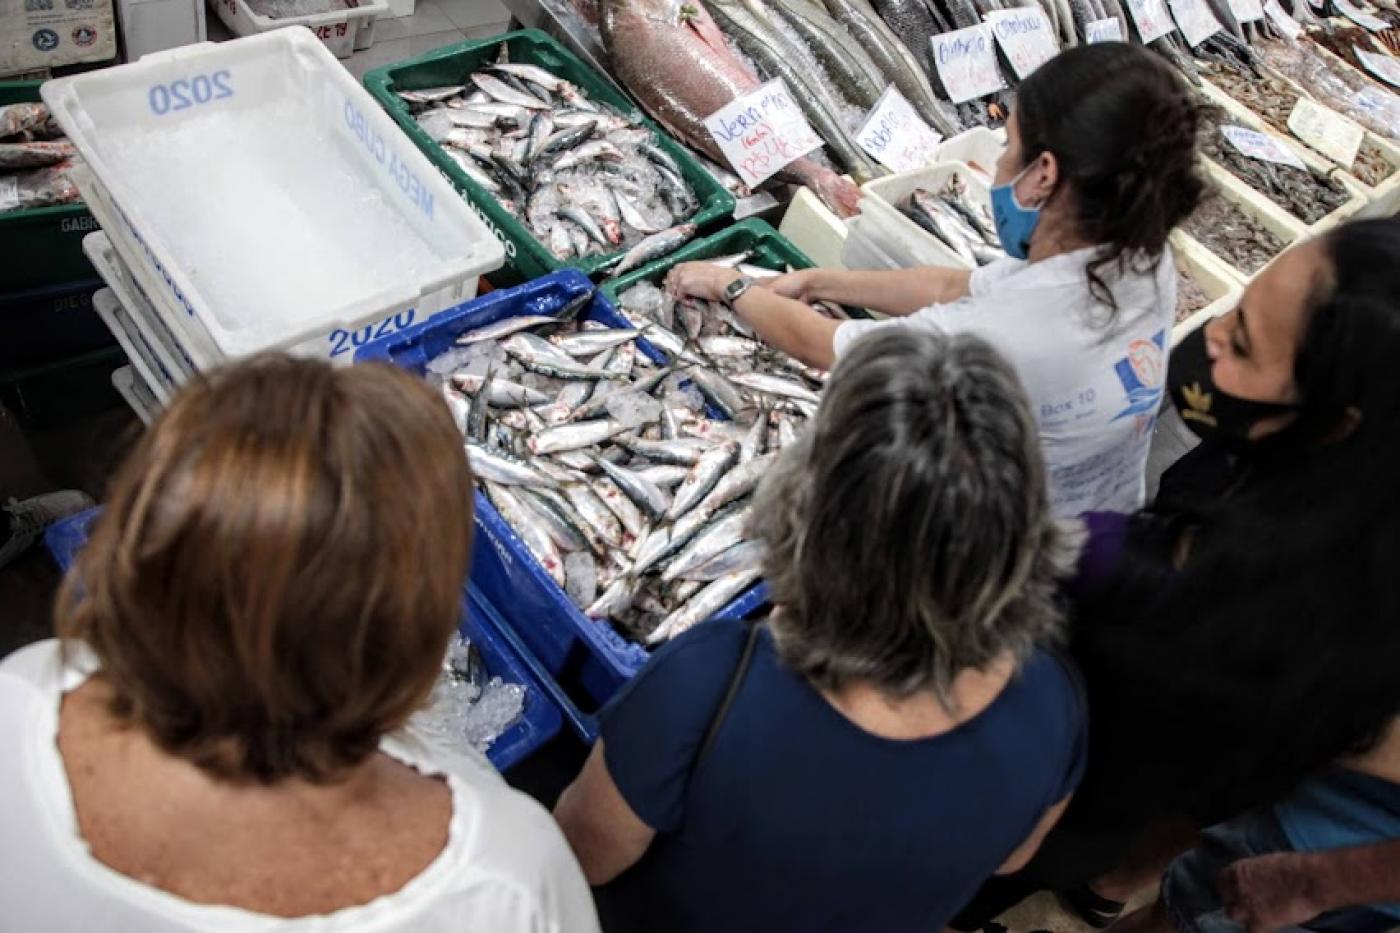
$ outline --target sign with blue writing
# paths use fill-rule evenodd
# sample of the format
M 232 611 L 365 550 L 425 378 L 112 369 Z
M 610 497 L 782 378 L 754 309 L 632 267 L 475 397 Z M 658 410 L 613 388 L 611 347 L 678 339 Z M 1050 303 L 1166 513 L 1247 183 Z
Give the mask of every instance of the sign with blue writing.
M 1052 33 L 1051 25 L 1044 11 L 1038 6 L 989 11 L 984 18 L 991 27 L 998 43 L 1007 57 L 1018 77 L 1024 80 L 1041 65 L 1058 53 L 1059 47 Z
M 1128 10 L 1138 28 L 1143 43 L 1150 43 L 1172 32 L 1174 28 L 1171 18 L 1162 0 L 1127 0 Z
M 777 78 L 735 99 L 705 119 L 706 128 L 735 171 L 749 187 L 756 186 L 791 163 L 822 145 L 822 140 L 812 129 L 781 78 Z
M 997 62 L 991 26 L 984 23 L 930 37 L 935 66 L 952 103 L 960 103 L 993 93 L 1005 87 Z
M 862 148 L 880 163 L 896 173 L 922 168 L 936 161 L 937 147 L 941 137 L 922 120 L 895 86 L 891 84 L 877 101 L 856 137 Z
M 1087 44 L 1115 41 L 1126 41 L 1123 31 L 1122 24 L 1115 16 L 1093 21 L 1086 24 L 1086 34 Z
M 1182 33 L 1191 47 L 1198 46 L 1223 28 L 1203 0 L 1168 0 L 1173 15 Z

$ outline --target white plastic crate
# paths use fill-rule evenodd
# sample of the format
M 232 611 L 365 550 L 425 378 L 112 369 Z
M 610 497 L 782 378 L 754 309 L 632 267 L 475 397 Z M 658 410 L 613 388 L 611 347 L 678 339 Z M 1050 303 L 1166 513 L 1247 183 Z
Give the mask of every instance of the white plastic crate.
M 1207 321 L 1234 308 L 1243 295 L 1244 285 L 1237 271 L 1179 230 L 1171 235 L 1171 245 L 1177 265 L 1188 270 L 1201 289 L 1211 300 L 1209 304 L 1174 326 L 1172 332 L 1172 346 L 1178 344 L 1182 339 Z
M 861 215 L 877 219 L 882 226 L 916 248 L 924 264 L 963 269 L 973 267 L 937 238 L 898 211 L 895 205 L 919 188 L 937 190 L 954 174 L 960 175 L 967 184 L 969 198 L 990 205 L 989 187 L 965 163 L 939 163 L 922 169 L 885 176 L 866 183 L 861 187 L 866 196 L 861 202 Z
M 982 180 L 989 184 L 994 180 L 997 162 L 1007 145 L 1007 134 L 1005 128 L 994 130 L 984 127 L 976 127 L 953 136 L 939 144 L 936 159 L 940 162 L 961 162 L 978 172 Z
M 157 313 L 104 232 L 96 231 L 83 238 L 83 251 L 152 350 L 156 359 L 177 387 L 197 372 L 198 368 L 190 358 L 177 338 Z
M 273 18 L 256 13 L 245 0 L 208 0 L 217 15 L 235 36 L 251 36 L 286 27 L 305 26 L 338 58 L 347 58 L 356 51 L 369 48 L 373 44 L 376 22 L 380 17 L 390 15 L 389 4 L 383 0 L 346 0 L 353 8 L 299 16 Z
M 1280 239 L 1286 248 L 1306 236 L 1309 230 L 1296 218 L 1217 165 L 1207 160 L 1202 160 L 1204 167 L 1203 176 L 1209 188 L 1233 203 Z M 1225 257 L 1221 256 L 1183 230 L 1177 233 L 1194 246 L 1217 259 L 1243 283 L 1247 283 L 1275 261 L 1277 256 L 1254 273 L 1249 273 L 1236 267 Z
M 843 268 L 842 250 L 849 231 L 846 223 L 832 211 L 808 188 L 800 187 L 788 205 L 778 231 L 809 257 L 817 267 Z
M 111 381 L 114 387 L 145 425 L 150 426 L 161 409 L 159 402 L 129 364 L 112 372 Z
M 48 82 L 42 93 L 90 168 L 75 179 L 118 252 L 199 369 L 264 350 L 282 350 L 348 365 L 357 347 L 474 297 L 479 276 L 499 268 L 505 255 L 498 239 L 375 102 L 306 30 L 286 29 L 215 45 L 208 43 L 148 56 L 135 64 Z
M 115 338 L 135 371 L 162 405 L 167 404 L 174 395 L 175 385 L 170 375 L 156 359 L 154 351 L 147 340 L 137 329 L 113 292 L 108 287 L 97 291 L 93 297 L 93 308 Z

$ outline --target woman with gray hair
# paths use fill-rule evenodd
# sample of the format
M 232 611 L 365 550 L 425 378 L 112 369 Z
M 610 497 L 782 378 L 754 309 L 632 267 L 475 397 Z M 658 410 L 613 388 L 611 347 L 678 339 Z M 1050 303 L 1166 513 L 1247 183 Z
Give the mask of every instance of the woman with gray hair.
M 1082 772 L 1086 712 L 1074 672 L 1046 649 L 1062 622 L 1053 596 L 1065 555 L 1050 516 L 1036 431 L 1024 393 L 1005 360 L 977 337 L 883 331 L 866 336 L 839 362 L 808 435 L 783 454 L 756 494 L 754 530 L 768 548 L 764 569 L 777 607 L 765 624 L 711 620 L 663 646 L 602 714 L 602 733 L 580 775 L 561 798 L 555 813 L 592 884 L 607 930 L 938 930 L 989 875 L 1022 867 L 1064 808 Z

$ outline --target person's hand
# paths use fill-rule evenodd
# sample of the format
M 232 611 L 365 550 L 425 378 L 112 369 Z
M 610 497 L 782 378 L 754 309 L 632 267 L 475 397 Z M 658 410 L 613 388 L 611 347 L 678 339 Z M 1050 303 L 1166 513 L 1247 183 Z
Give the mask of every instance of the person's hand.
M 722 301 L 724 289 L 741 276 L 734 269 L 703 262 L 685 262 L 677 265 L 670 270 L 665 279 L 665 289 L 672 298 L 678 300 L 689 297 L 711 301 Z
M 1312 895 L 1316 876 L 1310 867 L 1308 854 L 1287 852 L 1270 854 L 1241 860 L 1230 865 L 1219 875 L 1218 886 L 1228 916 L 1252 933 L 1265 933 L 1289 926 L 1300 925 L 1323 912 L 1316 904 Z
M 810 304 L 821 297 L 816 290 L 818 269 L 803 269 L 759 281 L 757 284 L 784 297 L 795 299 Z

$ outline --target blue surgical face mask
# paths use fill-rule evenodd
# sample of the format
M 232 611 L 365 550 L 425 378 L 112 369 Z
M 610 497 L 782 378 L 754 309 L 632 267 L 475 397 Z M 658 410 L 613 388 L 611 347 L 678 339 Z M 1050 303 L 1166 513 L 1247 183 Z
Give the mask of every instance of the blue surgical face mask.
M 998 235 L 1004 250 L 1013 258 L 1024 260 L 1028 257 L 1031 236 L 1040 219 L 1041 209 L 1024 207 L 1018 201 L 1015 194 L 1015 186 L 1033 166 L 1033 162 L 1008 183 L 990 188 L 990 195 L 994 221 Z

